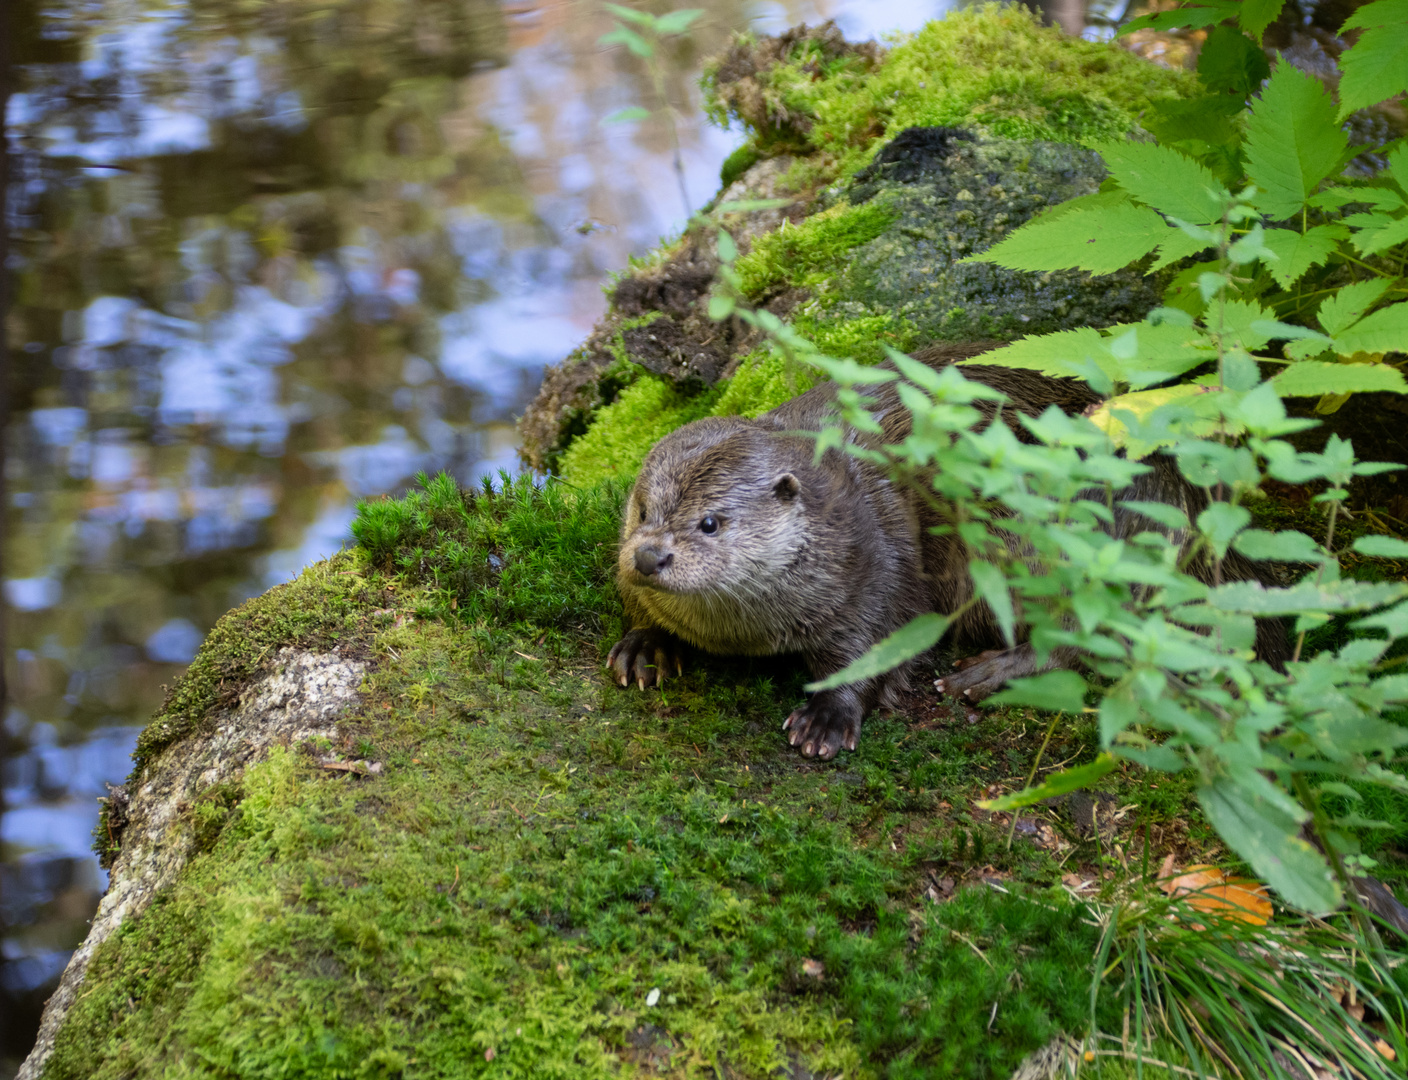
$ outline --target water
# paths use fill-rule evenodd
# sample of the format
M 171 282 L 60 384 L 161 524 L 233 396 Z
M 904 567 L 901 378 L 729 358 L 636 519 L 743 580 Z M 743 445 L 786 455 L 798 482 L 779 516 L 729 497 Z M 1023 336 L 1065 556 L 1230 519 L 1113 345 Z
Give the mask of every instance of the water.
M 221 613 L 344 545 L 358 497 L 403 491 L 417 471 L 449 470 L 465 484 L 516 466 L 513 420 L 534 393 L 544 366 L 566 357 L 602 312 L 606 277 L 683 225 L 686 211 L 671 164 L 670 129 L 645 67 L 619 50 L 596 45 L 613 21 L 598 4 L 560 0 L 277 0 L 255 5 L 223 0 L 27 0 L 15 8 L 12 48 L 20 76 L 6 119 L 12 174 L 8 224 L 17 294 L 8 325 L 15 408 L 8 431 L 7 643 L 0 879 L 0 1074 L 26 1052 L 41 1003 L 79 940 L 106 881 L 90 851 L 99 795 L 126 776 L 136 734 Z M 698 65 L 738 28 L 769 32 L 834 15 L 852 39 L 917 26 L 943 9 L 942 0 L 752 4 L 713 0 L 690 36 L 662 52 L 666 91 L 679 127 L 688 197 L 697 206 L 716 190 L 718 167 L 740 135 L 705 126 L 698 113 Z M 603 127 L 603 117 L 634 104 L 653 110 L 647 121 Z

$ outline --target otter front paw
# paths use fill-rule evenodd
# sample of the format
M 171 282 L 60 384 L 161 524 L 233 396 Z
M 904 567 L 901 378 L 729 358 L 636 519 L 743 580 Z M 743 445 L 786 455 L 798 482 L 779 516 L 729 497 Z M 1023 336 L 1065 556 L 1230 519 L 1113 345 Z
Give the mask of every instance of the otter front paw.
M 683 645 L 675 636 L 660 628 L 646 628 L 628 631 L 612 648 L 606 663 L 618 683 L 625 688 L 634 680 L 642 691 L 648 686 L 663 684 L 667 673 L 683 674 Z
M 842 748 L 855 751 L 861 727 L 862 711 L 856 703 L 837 699 L 823 692 L 814 696 L 806 705 L 790 714 L 782 725 L 788 733 L 789 744 L 800 749 L 803 756 L 831 760 Z

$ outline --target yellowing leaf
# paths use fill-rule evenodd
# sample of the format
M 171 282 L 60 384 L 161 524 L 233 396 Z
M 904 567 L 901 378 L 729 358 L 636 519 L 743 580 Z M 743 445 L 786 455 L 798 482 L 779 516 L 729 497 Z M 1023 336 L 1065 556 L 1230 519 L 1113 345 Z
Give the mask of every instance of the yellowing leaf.
M 1194 865 L 1178 876 L 1171 876 L 1173 858 L 1171 854 L 1165 862 L 1159 886 L 1168 896 L 1184 899 L 1188 905 L 1200 911 L 1257 925 L 1265 925 L 1274 913 L 1266 885 L 1246 879 L 1228 879 L 1221 869 L 1207 865 Z

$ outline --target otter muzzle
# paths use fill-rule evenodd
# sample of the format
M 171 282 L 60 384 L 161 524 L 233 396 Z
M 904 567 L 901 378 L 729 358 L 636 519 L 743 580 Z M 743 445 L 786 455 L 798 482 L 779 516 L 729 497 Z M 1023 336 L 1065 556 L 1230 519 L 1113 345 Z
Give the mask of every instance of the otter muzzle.
M 673 558 L 673 553 L 669 552 L 661 553 L 657 548 L 650 546 L 641 546 L 634 553 L 634 563 L 637 571 L 644 576 L 652 576 L 670 564 Z

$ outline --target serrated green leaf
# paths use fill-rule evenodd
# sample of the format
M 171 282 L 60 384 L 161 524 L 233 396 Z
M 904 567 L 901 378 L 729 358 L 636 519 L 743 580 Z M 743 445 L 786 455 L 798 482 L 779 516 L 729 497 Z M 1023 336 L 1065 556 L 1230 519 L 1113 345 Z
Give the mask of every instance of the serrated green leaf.
M 1224 557 L 1228 547 L 1236 535 L 1250 523 L 1250 513 L 1245 507 L 1222 502 L 1212 502 L 1198 517 L 1196 523 L 1200 532 L 1211 545 L 1219 559 Z
M 1076 375 L 1090 358 L 1103 350 L 1105 341 L 1097 330 L 1083 327 L 1078 329 L 1024 337 L 1006 346 L 984 353 L 979 357 L 959 364 L 974 363 L 1033 370 L 1055 377 Z
M 1244 0 L 1239 11 L 1238 20 L 1242 30 L 1258 43 L 1260 43 L 1264 29 L 1277 19 L 1286 0 Z
M 1270 338 L 1262 332 L 1261 327 L 1268 321 L 1270 314 L 1253 301 L 1233 300 L 1223 305 L 1222 314 L 1223 324 L 1221 329 L 1225 340 L 1250 352 L 1261 348 Z
M 1278 393 L 1284 397 L 1318 396 L 1326 394 L 1347 394 L 1386 391 L 1408 392 L 1402 375 L 1394 368 L 1381 364 L 1344 364 L 1310 360 L 1303 360 L 1290 364 L 1273 378 L 1272 382 Z
M 1373 105 L 1408 89 L 1408 22 L 1395 21 L 1393 25 L 1383 25 L 1365 29 L 1357 42 L 1339 56 L 1341 79 L 1338 87 L 1340 99 L 1339 118 L 1347 118 L 1353 111 Z M 1366 7 L 1359 12 L 1362 17 L 1369 11 Z
M 1358 553 L 1374 557 L 1393 558 L 1397 559 L 1408 558 L 1408 542 L 1394 537 L 1378 535 L 1380 536 L 1362 536 L 1356 539 L 1353 545 L 1353 550 Z
M 1317 313 L 1318 320 L 1326 332 L 1332 336 L 1337 336 L 1361 318 L 1387 291 L 1391 283 L 1384 278 L 1373 278 L 1365 281 L 1350 283 L 1340 288 L 1322 304 Z
M 1067 670 L 1057 670 L 1030 677 L 1015 679 L 1002 691 L 985 700 L 992 704 L 1027 706 L 1055 712 L 1080 713 L 1084 707 L 1084 698 L 1088 688 L 1082 677 L 1075 672 Z
M 1156 144 L 1132 142 L 1093 143 L 1091 148 L 1101 155 L 1115 180 L 1136 199 L 1172 217 L 1195 224 L 1204 224 L 1221 220 L 1226 201 L 1230 196 L 1225 187 L 1207 168 L 1186 155 Z
M 1387 164 L 1388 172 L 1404 192 L 1408 194 L 1408 141 L 1404 141 L 1387 157 Z M 1408 4 L 1408 0 L 1403 1 Z
M 655 16 L 649 13 L 641 12 L 625 6 L 609 2 L 602 4 L 610 13 L 619 18 L 644 26 L 649 26 L 655 22 Z
M 1123 500 L 1118 505 L 1148 518 L 1169 529 L 1176 530 L 1186 529 L 1189 524 L 1186 513 L 1182 509 L 1166 503 L 1137 500 Z
M 1408 216 L 1395 219 L 1390 219 L 1373 227 L 1362 228 L 1354 237 L 1354 244 L 1361 254 L 1366 256 L 1378 254 L 1390 248 L 1408 241 Z M 1387 215 L 1374 215 L 1378 217 L 1387 217 Z
M 1300 562 L 1323 562 L 1327 557 L 1322 548 L 1308 535 L 1295 530 L 1271 531 L 1256 529 L 1247 529 L 1236 537 L 1232 545 L 1238 552 L 1251 559 L 1261 561 Z
M 969 571 L 978 595 L 987 605 L 996 619 L 1007 644 L 1010 648 L 1015 645 L 1015 614 L 1009 587 L 1001 571 L 990 563 L 972 559 L 969 565 Z
M 680 9 L 656 18 L 656 31 L 661 35 L 674 35 L 686 32 L 693 23 L 705 13 L 703 9 Z
M 1321 191 L 1307 198 L 1307 205 L 1312 207 L 1326 209 L 1339 209 L 1347 205 L 1366 202 L 1362 187 L 1349 188 L 1339 187 L 1333 187 Z
M 620 43 L 625 45 L 631 53 L 642 58 L 650 58 L 653 54 L 653 48 L 636 32 L 625 26 L 617 26 L 614 30 L 601 36 L 598 40 L 598 44 L 607 45 Z
M 1230 849 L 1242 857 L 1259 877 L 1275 890 L 1289 905 L 1314 914 L 1322 914 L 1337 909 L 1343 897 L 1323 856 L 1299 836 L 1300 821 L 1270 800 L 1248 791 L 1227 777 L 1199 789 L 1198 798 L 1208 819 Z
M 1236 17 L 1239 0 L 1209 0 L 1209 2 L 1195 6 L 1184 6 L 1141 16 L 1125 24 L 1117 33 L 1117 37 L 1142 29 L 1165 31 L 1183 28 L 1199 29 Z
M 1312 267 L 1322 265 L 1336 248 L 1340 239 L 1348 238 L 1348 230 L 1337 224 L 1326 224 L 1313 227 L 1304 234 L 1292 229 L 1271 228 L 1264 231 L 1263 243 L 1277 256 L 1277 261 L 1266 263 L 1266 269 L 1281 288 L 1288 289 Z
M 1392 638 L 1408 636 L 1408 603 L 1400 605 L 1358 620 L 1350 624 L 1352 629 L 1383 629 Z
M 1303 582 L 1288 588 L 1269 588 L 1258 582 L 1241 581 L 1222 585 L 1209 591 L 1208 604 L 1219 610 L 1240 612 L 1257 616 L 1289 615 L 1305 612 L 1327 612 L 1363 610 L 1391 602 L 1408 593 L 1408 586 L 1398 583 L 1373 583 L 1350 581 L 1326 583 Z
M 1093 762 L 1063 771 L 1051 777 L 1042 784 L 992 800 L 981 800 L 976 804 L 982 809 L 989 811 L 1006 811 L 1024 808 L 1054 797 L 1087 787 L 1113 770 L 1117 763 L 1115 758 L 1107 752 L 1099 755 Z
M 1408 302 L 1401 301 L 1372 312 L 1352 325 L 1348 329 L 1334 333 L 1336 351 L 1345 356 L 1352 356 L 1358 353 L 1379 353 L 1408 350 Z M 1402 388 L 1401 379 L 1394 388 Z
M 1361 29 L 1400 23 L 1408 23 L 1408 0 L 1375 0 L 1375 2 L 1361 6 L 1350 15 L 1339 29 L 1341 33 L 1353 29 Z
M 730 316 L 735 309 L 736 305 L 734 298 L 726 295 L 712 295 L 708 303 L 708 315 L 711 320 L 720 321 Z
M 1153 273 L 1175 262 L 1201 253 L 1211 246 L 1204 239 L 1193 236 L 1181 229 L 1173 229 L 1159 245 L 1157 258 L 1149 268 L 1149 272 Z
M 1167 237 L 1170 230 L 1158 213 L 1148 208 L 1125 203 L 1099 210 L 1084 210 L 1061 215 L 1054 219 L 1038 218 L 1023 226 L 986 251 L 967 257 L 963 262 L 991 262 L 1014 270 L 1051 271 L 1075 267 L 1096 274 L 1112 273 L 1149 254 Z
M 808 691 L 815 692 L 869 679 L 891 670 L 925 652 L 938 642 L 948 627 L 950 619 L 936 613 L 927 613 L 918 617 L 874 645 L 864 654 L 841 670 L 822 680 L 805 685 Z
M 1197 72 L 1200 80 L 1207 89 L 1213 92 L 1226 92 L 1244 99 L 1266 78 L 1270 70 L 1266 55 L 1256 43 L 1232 26 L 1222 25 L 1212 30 L 1200 49 L 1197 62 Z
M 1338 170 L 1349 140 L 1336 119 L 1334 102 L 1318 79 L 1303 73 L 1284 60 L 1278 63 L 1265 88 L 1252 103 L 1245 146 L 1248 178 L 1259 188 L 1255 204 L 1274 220 L 1287 219 L 1299 212 L 1320 182 Z

